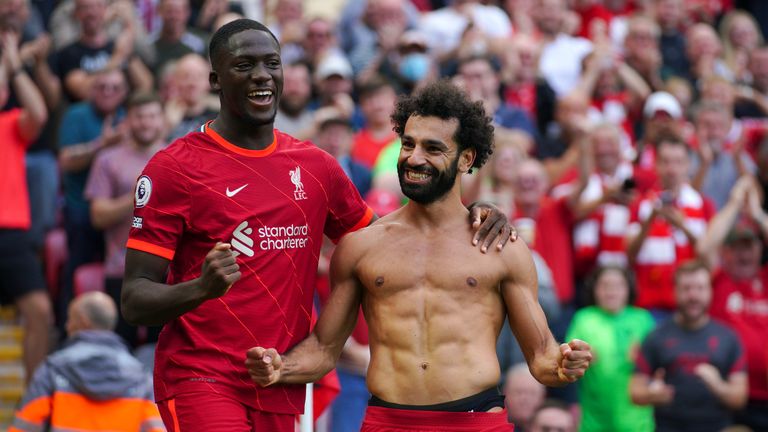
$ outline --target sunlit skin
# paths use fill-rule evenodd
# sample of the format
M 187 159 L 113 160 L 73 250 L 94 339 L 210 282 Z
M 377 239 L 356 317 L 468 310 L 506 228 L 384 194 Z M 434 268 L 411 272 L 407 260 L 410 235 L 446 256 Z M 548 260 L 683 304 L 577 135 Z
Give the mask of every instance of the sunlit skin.
M 311 336 L 282 357 L 273 349 L 258 347 L 249 350 L 246 362 L 253 380 L 262 385 L 278 382 L 291 383 L 311 381 L 332 367 L 355 322 L 355 312 L 361 303 L 369 329 L 371 359 L 366 380 L 370 393 L 388 402 L 413 405 L 429 405 L 468 397 L 493 387 L 498 383 L 501 373 L 496 353 L 496 339 L 507 316 L 536 378 L 549 386 L 579 378 L 591 359 L 589 347 L 583 340 L 556 346 L 536 297 L 536 274 L 530 253 L 523 242 L 516 242 L 494 256 L 482 255 L 466 244 L 473 234 L 464 221 L 468 213 L 461 203 L 458 176 L 470 169 L 476 156 L 473 148 L 461 150 L 453 139 L 459 120 L 411 115 L 405 126 L 399 164 L 405 167 L 401 182 L 415 191 L 430 187 L 436 173 L 444 174 L 456 167 L 453 185 L 431 203 L 421 204 L 413 201 L 369 227 L 344 237 L 334 253 L 331 265 L 332 294 Z M 412 167 L 430 167 L 424 171 Z M 565 369 L 557 369 L 560 361 Z M 501 411 L 500 406 L 489 411 Z
M 227 49 L 218 53 L 213 61 L 213 71 L 209 78 L 212 90 L 220 92 L 222 111 L 211 126 L 231 142 L 240 142 L 246 148 L 264 148 L 272 142 L 272 128 L 283 86 L 283 73 L 278 42 L 267 32 L 252 30 L 247 30 L 235 34 L 230 38 Z M 239 139 L 229 136 L 230 131 L 235 131 Z M 253 128 L 259 129 L 259 133 L 253 133 Z

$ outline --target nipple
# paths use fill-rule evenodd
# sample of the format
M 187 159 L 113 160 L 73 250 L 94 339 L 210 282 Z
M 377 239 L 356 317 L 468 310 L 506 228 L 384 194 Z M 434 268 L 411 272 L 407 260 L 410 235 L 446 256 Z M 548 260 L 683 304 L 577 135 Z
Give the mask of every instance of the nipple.
M 467 284 L 471 287 L 476 287 L 477 285 L 477 281 L 476 279 L 472 277 L 468 277 L 466 281 Z
M 381 276 L 380 276 L 375 279 L 375 284 L 378 288 L 379 287 L 383 286 L 384 282 L 384 278 Z
M 421 368 L 424 370 L 426 370 L 427 369 L 429 365 L 428 362 L 422 362 L 421 364 Z

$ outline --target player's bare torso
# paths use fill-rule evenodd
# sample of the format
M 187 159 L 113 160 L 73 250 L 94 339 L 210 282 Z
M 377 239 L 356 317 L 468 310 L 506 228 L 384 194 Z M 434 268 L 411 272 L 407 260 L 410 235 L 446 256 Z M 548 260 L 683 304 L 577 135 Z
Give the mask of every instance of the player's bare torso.
M 354 269 L 357 278 L 364 289 L 363 306 L 370 333 L 371 359 L 367 379 L 369 390 L 381 399 L 394 403 L 420 405 L 434 404 L 463 398 L 497 385 L 500 374 L 495 348 L 497 337 L 506 315 L 499 285 L 507 271 L 499 252 L 482 253 L 471 244 L 472 231 L 464 215 L 441 224 L 438 230 L 422 230 L 403 218 L 404 212 L 397 212 L 354 235 L 355 248 L 360 254 Z

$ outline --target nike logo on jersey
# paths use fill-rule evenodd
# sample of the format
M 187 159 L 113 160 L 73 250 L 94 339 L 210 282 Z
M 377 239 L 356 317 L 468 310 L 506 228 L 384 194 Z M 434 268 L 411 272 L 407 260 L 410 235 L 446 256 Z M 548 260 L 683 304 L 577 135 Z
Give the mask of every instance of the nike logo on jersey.
M 226 193 L 227 197 L 231 197 L 230 198 L 234 196 L 246 187 L 249 185 L 247 184 L 244 185 L 231 191 L 230 191 L 228 187 L 227 186 Z

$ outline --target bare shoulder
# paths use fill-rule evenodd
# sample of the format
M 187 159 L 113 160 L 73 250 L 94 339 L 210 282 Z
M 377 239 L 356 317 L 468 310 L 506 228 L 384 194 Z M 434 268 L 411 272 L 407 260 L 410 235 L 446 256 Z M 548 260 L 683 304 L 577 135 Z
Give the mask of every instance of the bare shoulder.
M 523 240 L 518 240 L 507 244 L 500 253 L 500 258 L 504 263 L 506 271 L 506 280 L 526 282 L 531 278 L 536 278 L 536 271 L 531 250 Z

